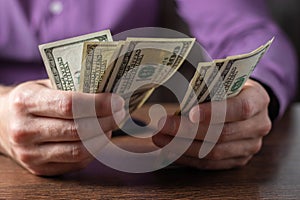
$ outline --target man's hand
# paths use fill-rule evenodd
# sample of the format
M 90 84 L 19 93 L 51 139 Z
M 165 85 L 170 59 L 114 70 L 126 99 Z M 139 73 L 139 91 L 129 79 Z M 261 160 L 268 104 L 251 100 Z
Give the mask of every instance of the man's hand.
M 159 126 L 162 127 L 161 131 L 153 137 L 153 141 L 157 146 L 162 147 L 168 144 L 178 132 L 180 122 L 186 127 L 180 130 L 185 131 L 186 138 L 182 138 L 182 141 L 187 140 L 189 135 L 188 131 L 197 129 L 197 134 L 188 150 L 176 162 L 176 163 L 203 169 L 228 169 L 246 165 L 253 156 L 255 154 L 261 149 L 263 137 L 268 134 L 271 128 L 271 122 L 268 115 L 269 96 L 263 87 L 258 83 L 252 80 L 248 80 L 240 94 L 227 100 L 226 116 L 224 125 L 219 140 L 210 153 L 204 159 L 199 159 L 198 155 L 209 125 L 212 126 L 218 126 L 218 123 L 222 123 L 221 121 L 214 124 L 210 124 L 211 118 L 211 103 L 205 103 L 193 108 L 189 114 L 189 120 L 186 116 L 181 122 L 179 116 L 169 116 L 164 124 L 162 123 L 166 120 L 161 120 Z
M 101 149 L 105 144 L 93 144 L 93 141 L 99 141 L 103 135 L 110 138 L 112 130 L 117 127 L 116 122 L 120 122 L 125 117 L 124 105 L 124 101 L 120 96 L 109 94 L 85 94 L 81 93 L 60 91 L 51 89 L 50 82 L 47 80 L 23 83 L 0 96 L 0 150 L 5 154 L 11 157 L 21 165 L 35 175 L 44 175 L 46 176 L 57 175 L 81 169 L 94 159 L 84 146 L 82 140 L 96 147 L 95 151 Z M 102 133 L 96 132 L 91 124 L 93 120 L 89 120 L 96 115 L 102 129 Z M 73 102 L 79 102 L 76 105 L 77 114 L 75 121 L 73 114 Z M 85 134 L 79 136 L 78 129 Z M 96 105 L 94 109 L 87 105 Z

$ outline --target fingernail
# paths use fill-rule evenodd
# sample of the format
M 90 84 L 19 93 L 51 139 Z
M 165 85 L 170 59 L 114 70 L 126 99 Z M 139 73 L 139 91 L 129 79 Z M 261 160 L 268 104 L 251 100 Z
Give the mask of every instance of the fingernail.
M 114 114 L 114 118 L 117 123 L 121 123 L 124 119 L 126 114 L 125 109 L 121 109 L 123 110 L 117 112 L 117 113 Z
M 123 98 L 117 95 L 114 95 L 113 93 L 111 102 L 112 104 L 112 111 L 115 112 L 121 110 L 124 106 L 125 102 Z
M 189 114 L 189 119 L 190 117 L 191 122 L 196 123 L 204 121 L 204 116 L 205 118 L 203 110 L 198 107 L 200 106 L 194 106 L 196 107 L 192 108 Z

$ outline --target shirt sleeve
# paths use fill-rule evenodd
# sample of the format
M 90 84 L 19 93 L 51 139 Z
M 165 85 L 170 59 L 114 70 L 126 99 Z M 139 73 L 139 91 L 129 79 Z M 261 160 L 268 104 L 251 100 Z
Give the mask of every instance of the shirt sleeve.
M 24 4 L 34 3 L 33 2 L 29 2 L 13 0 L 8 1 L 0 0 L 0 58 L 14 60 L 31 61 L 40 57 L 38 50 L 38 45 L 35 33 L 29 22 L 28 18 L 22 7 L 26 7 Z M 26 5 L 29 7 L 31 5 Z
M 204 47 L 212 58 L 223 58 L 227 56 L 232 55 L 247 53 L 255 49 L 265 43 L 273 37 L 276 38 L 270 49 L 265 55 L 255 69 L 251 77 L 257 80 L 269 88 L 276 97 L 279 103 L 279 117 L 282 116 L 288 105 L 295 96 L 297 84 L 297 61 L 294 49 L 286 37 L 278 27 L 272 20 L 268 13 L 267 7 L 264 1 L 260 0 L 212 0 L 208 1 L 204 0 L 177 0 L 179 14 L 188 25 L 191 32 Z

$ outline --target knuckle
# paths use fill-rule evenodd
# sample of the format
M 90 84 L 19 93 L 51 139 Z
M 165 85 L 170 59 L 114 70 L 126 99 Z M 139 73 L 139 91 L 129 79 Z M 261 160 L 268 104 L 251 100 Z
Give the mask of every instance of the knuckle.
M 268 118 L 266 122 L 266 124 L 265 122 L 261 129 L 262 136 L 265 136 L 271 131 L 272 127 L 272 123 L 270 119 Z
M 86 159 L 86 151 L 84 147 L 82 146 L 84 145 L 74 145 L 72 146 L 71 155 L 73 160 L 77 161 L 81 161 L 85 159 Z
M 70 137 L 72 139 L 76 140 L 80 139 L 78 134 L 79 126 L 77 123 L 73 122 L 68 126 L 67 132 L 66 130 L 66 135 L 67 133 L 69 138 Z
M 266 106 L 269 105 L 271 100 L 270 101 L 270 96 L 266 93 L 265 97 L 263 99 L 265 100 L 265 104 Z
M 70 95 L 66 95 L 64 96 L 61 98 L 60 98 L 58 106 L 60 110 L 64 116 L 72 116 L 72 96 Z
M 258 93 L 260 96 L 260 100 L 266 105 L 270 103 L 270 97 L 267 91 L 266 90 L 261 84 L 257 83 L 256 82 L 256 87 L 254 88 L 257 95 Z
M 263 91 L 262 98 L 261 98 L 265 104 L 266 105 L 268 105 L 270 102 L 271 101 L 270 98 L 269 94 L 267 93 L 268 92 L 263 89 L 264 93 Z
M 253 141 L 251 145 L 252 146 L 250 146 L 242 152 L 240 156 L 243 157 L 247 157 L 252 156 L 256 154 L 261 150 L 262 144 L 262 139 L 258 139 L 254 141 Z
M 261 150 L 262 146 L 262 139 L 261 139 L 257 141 L 253 147 L 253 154 L 255 154 L 259 152 Z
M 240 160 L 237 164 L 237 167 L 243 167 L 247 165 L 249 163 L 250 159 L 249 157 L 245 158 L 244 158 Z
M 254 104 L 246 98 L 244 98 L 241 100 L 242 112 L 242 117 L 243 119 L 247 119 L 253 115 L 254 111 Z
M 222 155 L 221 151 L 220 151 L 216 148 L 214 148 L 208 155 L 209 158 L 213 160 L 222 160 Z
M 22 111 L 26 109 L 26 102 L 28 102 L 28 96 L 24 93 L 26 92 L 21 91 L 16 92 L 12 93 L 12 95 L 11 95 L 9 100 L 10 100 L 12 107 L 13 110 Z
M 27 135 L 28 135 L 25 129 L 24 130 L 24 126 L 19 123 L 13 123 L 10 127 L 10 133 L 11 131 L 10 138 L 10 142 L 13 144 L 22 144 L 26 142 L 27 140 Z
M 231 135 L 233 133 L 233 129 L 232 128 L 230 125 L 231 124 L 224 124 L 222 132 L 222 135 Z
M 31 165 L 34 159 L 33 155 L 28 151 L 25 149 L 21 147 L 19 147 L 14 150 L 14 154 L 15 154 L 18 161 L 25 165 L 26 165 L 27 168 Z
M 77 164 L 77 168 L 78 170 L 85 169 L 90 162 L 90 160 L 87 160 L 80 162 Z

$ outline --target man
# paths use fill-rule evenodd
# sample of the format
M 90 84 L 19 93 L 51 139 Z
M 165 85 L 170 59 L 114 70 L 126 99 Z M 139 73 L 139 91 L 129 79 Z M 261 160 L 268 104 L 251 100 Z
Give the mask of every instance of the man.
M 160 16 L 159 12 L 160 0 L 92 0 L 88 1 L 80 0 L 75 1 L 69 0 L 47 0 L 43 1 L 33 0 L 24 1 L 20 0 L 0 0 L 0 47 L 1 69 L 0 80 L 3 84 L 0 88 L 0 151 L 13 159 L 32 173 L 38 175 L 56 175 L 84 168 L 93 158 L 84 147 L 77 133 L 78 128 L 73 119 L 72 110 L 72 100 L 80 100 L 87 103 L 96 99 L 98 120 L 107 136 L 111 136 L 111 132 L 116 126 L 111 114 L 115 114 L 120 121 L 124 116 L 124 100 L 116 95 L 102 93 L 94 95 L 52 90 L 48 80 L 38 80 L 46 77 L 43 67 L 39 66 L 40 58 L 37 48 L 39 44 L 109 28 L 115 33 L 137 27 L 154 26 L 159 26 Z M 201 104 L 190 111 L 189 118 L 184 119 L 185 131 L 196 125 L 200 125 L 197 135 L 188 151 L 176 162 L 182 164 L 202 169 L 226 169 L 245 165 L 260 149 L 262 145 L 263 138 L 271 129 L 271 120 L 281 117 L 294 95 L 296 82 L 296 64 L 293 50 L 285 37 L 269 17 L 264 1 L 256 0 L 251 1 L 243 0 L 206 0 L 177 0 L 177 11 L 182 20 L 186 22 L 192 35 L 202 44 L 213 58 L 222 58 L 227 56 L 249 52 L 273 37 L 277 37 L 272 47 L 257 67 L 252 76 L 238 96 L 228 99 L 225 124 L 219 141 L 209 155 L 202 159 L 198 159 L 198 152 L 204 138 L 211 114 L 210 103 Z M 173 138 L 178 129 L 179 119 L 175 116 L 171 116 L 166 119 L 166 123 L 162 124 L 163 118 L 159 126 L 163 129 L 152 139 L 157 146 L 164 146 Z M 92 113 L 84 111 L 79 120 L 84 121 L 87 127 Z M 96 134 L 86 128 L 87 136 L 86 141 L 93 140 Z M 115 109 L 110 110 L 112 102 Z M 217 126 L 219 122 L 211 126 Z

